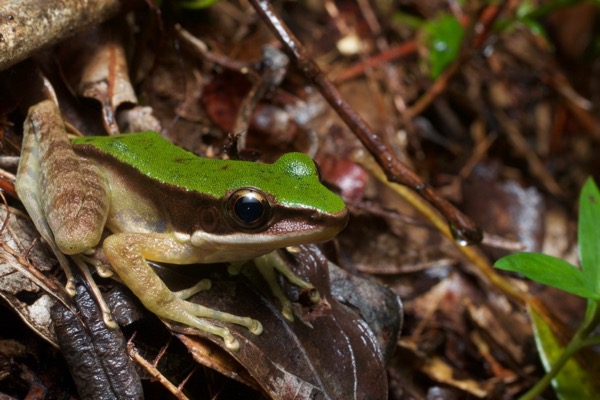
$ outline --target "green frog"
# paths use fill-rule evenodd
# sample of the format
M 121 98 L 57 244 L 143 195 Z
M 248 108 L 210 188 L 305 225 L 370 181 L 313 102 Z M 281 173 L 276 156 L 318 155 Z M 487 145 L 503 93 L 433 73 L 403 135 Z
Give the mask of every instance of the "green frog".
M 134 133 L 111 136 L 68 139 L 64 123 L 54 101 L 46 100 L 30 108 L 25 122 L 22 156 L 17 175 L 16 190 L 36 225 L 55 252 L 68 255 L 85 255 L 101 243 L 105 227 L 110 233 L 101 244 L 104 253 L 119 278 L 141 301 L 146 308 L 159 316 L 221 337 L 229 349 L 236 350 L 240 346 L 228 328 L 214 324 L 211 320 L 242 325 L 258 336 L 263 329 L 259 321 L 218 311 L 186 300 L 194 294 L 210 287 L 210 281 L 204 280 L 185 290 L 171 291 L 146 260 L 176 264 L 196 264 L 224 262 L 237 265 L 249 260 L 263 257 L 259 265 L 270 261 L 275 250 L 304 243 L 322 242 L 331 239 L 346 226 L 348 214 L 344 201 L 322 184 L 314 160 L 302 153 L 286 153 L 272 164 L 203 158 L 175 146 L 155 132 Z M 276 262 L 276 267 L 293 282 L 307 289 L 312 287 Z

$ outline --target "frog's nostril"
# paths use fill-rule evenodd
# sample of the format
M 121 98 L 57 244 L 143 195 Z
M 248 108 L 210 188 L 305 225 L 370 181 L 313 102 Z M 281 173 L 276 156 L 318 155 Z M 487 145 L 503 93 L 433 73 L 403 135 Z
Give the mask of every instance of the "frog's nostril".
M 317 211 L 314 211 L 310 216 L 310 220 L 313 222 L 319 222 L 324 220 L 325 218 L 326 220 L 326 215 L 321 212 Z

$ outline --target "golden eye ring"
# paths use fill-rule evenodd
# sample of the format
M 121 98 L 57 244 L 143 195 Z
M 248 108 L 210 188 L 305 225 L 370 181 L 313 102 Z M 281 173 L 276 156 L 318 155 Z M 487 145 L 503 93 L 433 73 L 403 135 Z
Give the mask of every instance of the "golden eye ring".
M 227 201 L 227 214 L 232 221 L 239 227 L 245 229 L 256 229 L 262 227 L 268 222 L 270 215 L 270 205 L 265 195 L 261 192 L 253 188 L 242 188 L 232 193 Z

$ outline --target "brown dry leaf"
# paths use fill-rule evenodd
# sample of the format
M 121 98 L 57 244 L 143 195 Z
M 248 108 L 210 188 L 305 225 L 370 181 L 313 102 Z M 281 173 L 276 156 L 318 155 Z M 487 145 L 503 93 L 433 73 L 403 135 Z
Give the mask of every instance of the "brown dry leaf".
M 217 75 L 208 83 L 204 86 L 202 94 L 201 101 L 208 116 L 215 125 L 225 132 L 239 133 L 233 131 L 237 115 L 245 96 L 251 88 L 251 84 L 249 80 L 241 74 L 230 71 L 227 71 L 222 74 Z
M 126 341 L 121 330 L 107 327 L 102 317 L 102 313 L 88 288 L 82 282 L 78 282 L 76 295 L 72 298 L 76 313 L 57 303 L 52 309 L 52 319 L 62 354 L 68 365 L 79 394 L 83 398 L 123 398 L 135 400 L 143 399 L 143 390 L 141 382 L 133 362 L 128 356 L 126 350 Z
M 501 348 L 502 351 L 507 353 L 518 363 L 524 362 L 524 350 L 521 343 L 515 342 L 515 338 L 510 334 L 509 330 L 513 330 L 515 326 L 506 326 L 502 325 L 502 320 L 496 317 L 495 311 L 486 306 L 477 306 L 468 298 L 465 299 L 467 312 L 472 320 L 482 330 L 486 333 L 486 335 L 494 341 L 495 347 Z M 497 361 L 494 363 L 500 365 Z
M 119 111 L 118 116 L 118 123 L 122 132 L 138 132 L 151 131 L 160 132 L 162 128 L 160 123 L 154 115 L 151 108 L 146 106 L 135 106 L 134 108 Z
M 473 218 L 484 231 L 520 242 L 523 246 L 522 251 L 540 251 L 545 228 L 543 216 L 545 211 L 544 199 L 539 191 L 534 187 L 523 187 L 513 180 L 503 180 L 500 174 L 501 166 L 499 162 L 478 164 L 473 170 L 470 177 L 463 183 L 462 192 L 463 202 L 465 211 Z M 485 247 L 486 251 L 494 260 L 509 253 L 507 250 Z
M 429 290 L 406 304 L 408 318 L 415 318 L 420 322 L 409 335 L 402 339 L 405 347 L 419 350 L 414 353 L 424 365 L 423 371 L 436 382 L 451 385 L 481 397 L 480 389 L 487 393 L 484 397 L 490 396 L 500 387 L 514 383 L 519 373 L 516 365 L 523 365 L 526 361 L 525 352 L 529 350 L 533 344 L 529 338 L 531 334 L 528 323 L 511 305 L 507 305 L 483 291 L 457 272 L 451 274 Z M 470 375 L 466 372 L 472 359 L 484 360 L 490 368 L 492 375 L 485 383 L 472 381 L 468 379 L 463 382 L 462 378 Z M 473 322 L 477 328 L 473 330 Z
M 427 359 L 421 370 L 435 381 L 455 387 L 477 398 L 488 398 L 489 392 L 481 383 L 471 379 L 457 379 L 456 376 L 459 375 L 456 370 L 440 358 L 436 357 L 432 357 Z
M 78 95 L 96 100 L 100 103 L 105 129 L 110 134 L 116 134 L 120 133 L 117 121 L 117 107 L 126 104 L 137 104 L 137 97 L 130 81 L 129 77 L 126 50 L 125 51 L 127 27 L 118 20 L 91 29 L 87 33 L 72 39 L 61 46 L 61 62 L 70 85 Z
M 245 368 L 241 365 L 223 349 L 210 341 L 205 340 L 201 340 L 195 337 L 181 334 L 176 334 L 177 338 L 187 347 L 195 361 L 200 364 L 219 372 L 224 375 L 230 378 L 238 381 L 259 391 L 261 387 Z
M 321 294 L 321 301 L 309 307 L 294 303 L 295 319 L 292 324 L 282 316 L 278 307 L 272 303 L 269 289 L 252 277 L 252 285 L 238 278 L 233 279 L 223 275 L 217 278 L 213 273 L 213 288 L 192 297 L 194 301 L 209 307 L 250 317 L 261 321 L 265 330 L 261 335 L 255 336 L 242 327 L 228 326 L 241 345 L 239 350 L 232 352 L 225 349 L 271 397 L 279 399 L 311 399 L 316 397 L 334 399 L 385 399 L 387 394 L 387 384 L 382 352 L 378 340 L 367 323 L 356 312 L 340 303 L 331 295 L 329 279 L 326 273 L 328 262 L 315 246 L 303 246 L 303 251 L 293 255 L 295 267 L 301 277 L 313 283 Z M 200 362 L 218 366 L 227 375 L 237 374 L 240 367 L 218 355 L 216 360 L 204 356 L 196 358 Z M 398 333 L 398 308 L 383 309 L 379 324 L 396 318 L 396 326 L 387 330 L 385 340 L 394 344 Z M 205 346 L 188 337 L 183 341 L 192 353 L 204 353 Z M 223 341 L 207 334 L 199 334 L 223 348 Z M 298 298 L 297 288 L 289 287 L 291 298 Z M 186 333 L 188 329 L 176 329 Z M 392 295 L 396 305 L 398 300 Z
M 37 270 L 47 272 L 55 268 L 50 261 L 49 253 L 39 240 L 39 235 L 29 220 L 16 210 L 8 209 L 11 216 L 7 219 L 7 209 L 3 207 L 0 210 L 0 220 L 7 222 L 0 236 L 3 246 L 0 250 L 0 296 L 7 301 L 17 314 L 38 334 L 43 338 L 55 346 L 57 342 L 50 318 L 50 307 L 56 302 L 49 294 L 42 291 L 38 285 L 34 283 L 35 275 L 22 273 L 34 265 Z M 27 257 L 31 263 L 22 264 L 26 260 L 20 256 Z
M 555 36 L 558 49 L 561 53 L 570 59 L 575 60 L 585 56 L 585 52 L 593 39 L 594 25 L 597 21 L 596 6 L 592 3 L 583 2 L 564 8 L 560 8 L 549 16 L 548 21 L 551 30 Z

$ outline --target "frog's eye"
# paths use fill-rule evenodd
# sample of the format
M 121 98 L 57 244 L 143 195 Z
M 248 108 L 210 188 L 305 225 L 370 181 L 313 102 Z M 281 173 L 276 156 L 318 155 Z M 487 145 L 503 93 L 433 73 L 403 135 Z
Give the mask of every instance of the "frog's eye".
M 262 226 L 269 219 L 269 203 L 263 194 L 253 189 L 245 188 L 236 191 L 229 197 L 227 207 L 228 213 L 233 221 L 242 228 L 257 228 Z

